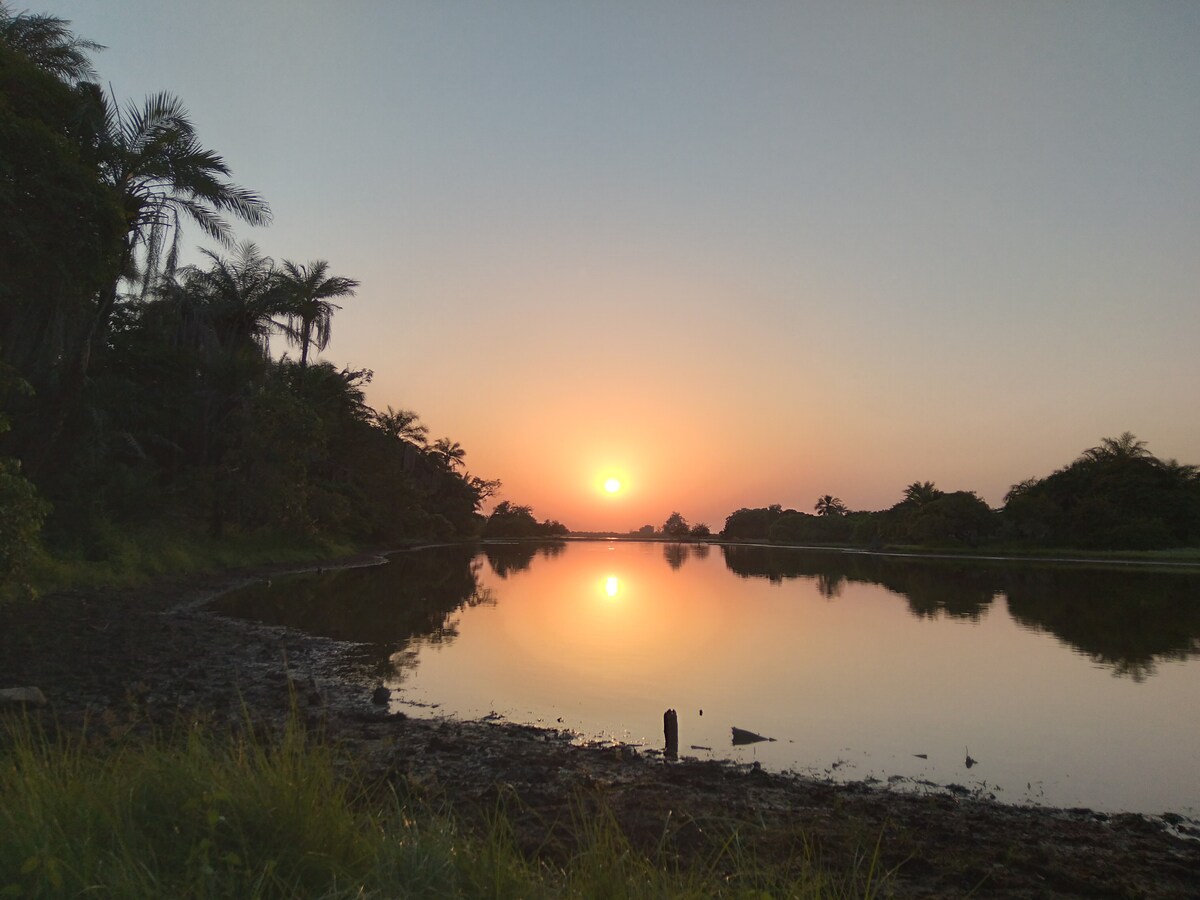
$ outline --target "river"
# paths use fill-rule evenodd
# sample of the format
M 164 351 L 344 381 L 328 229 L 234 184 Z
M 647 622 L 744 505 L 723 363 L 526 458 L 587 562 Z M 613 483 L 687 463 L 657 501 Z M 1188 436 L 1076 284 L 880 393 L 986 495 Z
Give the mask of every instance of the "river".
M 1200 796 L 1200 573 L 1110 566 L 918 558 L 764 547 L 613 541 L 444 547 L 396 554 L 386 566 L 278 579 L 219 599 L 220 611 L 361 643 L 380 679 L 393 689 L 393 705 L 412 714 L 495 718 L 572 730 L 583 740 L 613 740 L 662 750 L 664 710 L 676 710 L 681 754 L 753 764 L 838 781 L 864 781 L 897 790 L 967 793 L 1008 802 L 1197 816 Z M 772 740 L 734 745 L 733 726 Z

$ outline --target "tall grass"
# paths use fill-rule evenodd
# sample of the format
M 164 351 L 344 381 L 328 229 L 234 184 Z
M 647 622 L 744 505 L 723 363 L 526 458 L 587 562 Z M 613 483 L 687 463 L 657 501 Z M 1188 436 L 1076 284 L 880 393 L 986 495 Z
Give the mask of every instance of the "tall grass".
M 573 850 L 565 860 L 521 852 L 509 818 L 498 812 L 486 827 L 466 832 L 447 814 L 403 801 L 390 791 L 365 792 L 328 748 L 293 724 L 270 746 L 252 737 L 215 736 L 196 726 L 170 738 L 93 750 L 83 740 L 54 741 L 25 726 L 0 730 L 0 897 L 35 898 L 96 897 L 117 898 L 568 897 L 611 898 L 674 897 L 870 896 L 874 885 L 840 886 L 819 875 L 806 858 L 798 876 L 794 866 L 757 860 L 739 844 L 735 828 L 696 863 L 681 864 L 667 851 L 668 829 L 658 853 L 637 852 L 611 815 L 602 809 L 575 817 Z
M 0 763 L 0 897 L 243 897 L 476 896 L 471 885 L 486 874 L 491 883 L 511 883 L 516 875 L 524 887 L 537 887 L 536 872 L 517 860 L 512 874 L 480 873 L 474 860 L 464 866 L 465 845 L 449 819 L 430 814 L 417 819 L 392 797 L 373 803 L 348 780 L 338 777 L 330 750 L 309 740 L 295 724 L 271 747 L 253 739 L 214 738 L 195 728 L 175 738 L 93 752 L 81 741 L 54 743 L 25 728 L 11 732 Z

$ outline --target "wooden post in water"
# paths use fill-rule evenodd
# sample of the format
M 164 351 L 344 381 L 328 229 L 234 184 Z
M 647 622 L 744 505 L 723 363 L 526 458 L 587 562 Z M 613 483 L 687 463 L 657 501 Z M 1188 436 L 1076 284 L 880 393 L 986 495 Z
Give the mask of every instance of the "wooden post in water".
M 676 711 L 673 709 L 667 709 L 664 714 L 665 756 L 669 759 L 676 759 L 678 756 L 678 720 Z

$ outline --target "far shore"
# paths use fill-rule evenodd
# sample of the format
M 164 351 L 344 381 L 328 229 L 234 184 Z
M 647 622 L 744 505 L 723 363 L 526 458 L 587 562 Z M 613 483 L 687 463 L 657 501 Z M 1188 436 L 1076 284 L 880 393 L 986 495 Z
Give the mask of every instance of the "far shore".
M 1163 566 L 1200 568 L 1200 548 L 1191 547 L 1156 551 L 1089 551 L 1069 549 L 1036 549 L 927 547 L 896 545 L 874 547 L 840 544 L 798 544 L 724 538 L 719 535 L 709 537 L 673 536 L 657 533 L 650 535 L 615 532 L 572 532 L 556 538 L 540 537 L 500 539 L 506 541 L 543 542 L 557 540 L 618 540 L 634 542 L 730 545 L 915 558 L 1069 564 L 1110 564 L 1124 566 Z

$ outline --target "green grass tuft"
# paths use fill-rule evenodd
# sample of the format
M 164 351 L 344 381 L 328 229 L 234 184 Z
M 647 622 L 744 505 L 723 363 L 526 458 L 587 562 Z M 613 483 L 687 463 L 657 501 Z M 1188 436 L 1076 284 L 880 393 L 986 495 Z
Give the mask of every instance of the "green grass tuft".
M 97 749 L 82 739 L 56 742 L 23 725 L 0 732 L 0 897 L 28 898 L 103 897 L 255 898 L 474 897 L 507 898 L 570 897 L 606 898 L 809 897 L 873 896 L 875 860 L 866 860 L 858 884 L 843 887 L 821 877 L 806 851 L 798 864 L 761 861 L 743 847 L 736 827 L 698 863 L 681 864 L 672 850 L 672 829 L 666 827 L 657 852 L 639 853 L 604 807 L 579 812 L 573 824 L 573 848 L 566 858 L 522 853 L 509 818 L 499 811 L 483 829 L 465 833 L 451 816 L 401 799 L 389 790 L 364 791 L 330 749 L 293 723 L 270 745 L 251 736 L 215 736 L 196 725 L 168 738 Z

